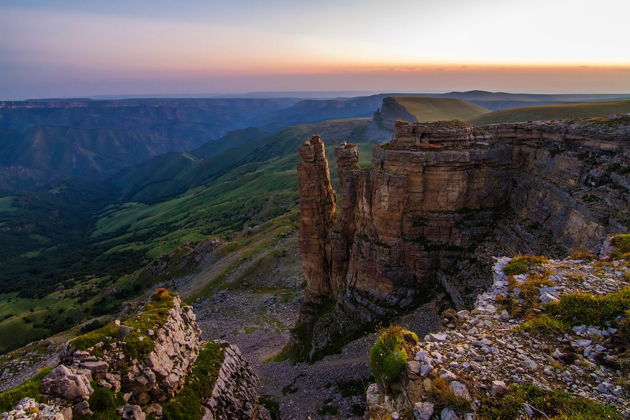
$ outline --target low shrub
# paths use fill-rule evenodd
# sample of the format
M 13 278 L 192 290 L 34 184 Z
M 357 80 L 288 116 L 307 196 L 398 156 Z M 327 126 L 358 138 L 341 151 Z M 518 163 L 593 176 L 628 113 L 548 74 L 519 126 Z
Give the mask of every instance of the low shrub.
M 517 256 L 512 258 L 508 264 L 503 268 L 504 273 L 508 275 L 515 275 L 524 274 L 530 271 L 531 267 L 538 266 L 544 264 L 548 262 L 547 258 L 540 256 Z
M 630 234 L 619 234 L 621 235 L 616 235 L 612 237 L 611 243 L 615 248 L 611 255 L 614 258 L 622 258 L 624 254 L 630 253 Z
M 173 300 L 176 295 L 163 288 L 158 288 L 141 312 L 123 321 L 122 324 L 131 327 L 132 331 L 124 339 L 125 345 L 124 350 L 126 355 L 134 359 L 141 359 L 147 356 L 154 348 L 154 342 L 152 338 L 145 333 L 148 330 L 164 324 L 168 317 L 168 312 L 173 306 Z M 92 331 L 77 337 L 71 341 L 71 346 L 75 349 L 79 349 L 83 350 L 93 346 L 100 342 L 112 342 L 120 340 L 121 336 L 119 327 L 112 322 L 107 324 L 103 327 Z
M 107 420 L 119 417 L 117 413 L 117 408 L 125 405 L 125 401 L 120 394 L 117 394 L 110 390 L 92 383 L 94 391 L 91 395 L 88 401 L 90 408 L 93 412 L 93 414 L 80 416 L 75 417 L 78 420 Z
M 558 420 L 579 420 L 604 419 L 621 420 L 622 416 L 613 408 L 581 397 L 573 396 L 563 391 L 550 391 L 544 390 L 530 383 L 525 383 L 511 386 L 502 398 L 486 398 L 482 400 L 479 412 L 479 418 L 483 420 L 497 419 L 508 420 L 520 418 L 525 402 L 542 418 Z
M 600 326 L 609 323 L 614 324 L 617 317 L 624 314 L 630 307 L 630 287 L 625 288 L 603 296 L 597 296 L 585 293 L 578 293 L 568 294 L 561 296 L 559 302 L 546 305 L 545 310 L 557 319 L 562 321 L 571 326 L 580 325 L 596 325 Z
M 120 336 L 119 327 L 112 322 L 105 325 L 105 326 L 89 332 L 78 337 L 71 341 L 71 344 L 73 348 L 82 350 L 91 347 L 100 342 L 109 341 L 116 341 Z
M 408 361 L 408 352 L 411 352 L 411 348 L 418 344 L 418 338 L 416 334 L 397 326 L 390 326 L 382 331 L 372 347 L 369 356 L 370 360 L 369 362 L 372 373 L 375 378 L 381 385 L 387 389 L 392 382 L 398 377 Z
M 546 314 L 540 314 L 525 322 L 520 327 L 520 329 L 526 331 L 536 334 L 547 335 L 554 336 L 566 332 L 571 328 L 564 322 L 554 318 Z

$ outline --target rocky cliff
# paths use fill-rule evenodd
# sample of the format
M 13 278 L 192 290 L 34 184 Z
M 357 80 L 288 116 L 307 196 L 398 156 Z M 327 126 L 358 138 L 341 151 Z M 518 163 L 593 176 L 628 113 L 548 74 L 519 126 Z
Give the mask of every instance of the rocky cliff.
M 67 342 L 59 366 L 44 371 L 23 385 L 0 394 L 0 408 L 6 409 L 18 403 L 11 411 L 0 415 L 4 419 L 26 419 L 36 409 L 46 413 L 42 418 L 61 420 L 79 417 L 116 418 L 143 420 L 147 417 L 170 419 L 184 418 L 223 419 L 233 418 L 254 419 L 268 419 L 270 414 L 258 403 L 257 378 L 237 347 L 225 342 L 202 342 L 192 307 L 183 305 L 179 297 L 159 288 L 140 311 L 122 321 L 117 321 Z
M 565 255 L 572 250 L 596 251 L 606 234 L 625 232 L 629 223 L 630 155 L 624 147 L 630 136 L 630 115 L 574 121 L 509 124 L 476 127 L 457 121 L 434 123 L 396 123 L 393 139 L 388 143 L 374 148 L 371 169 L 357 168 L 357 146 L 344 144 L 336 149 L 341 184 L 339 214 L 333 215 L 335 201 L 328 177 L 328 167 L 320 138 L 313 138 L 300 148 L 299 179 L 302 214 L 300 237 L 300 247 L 307 285 L 302 313 L 296 333 L 296 341 L 311 343 L 307 353 L 312 357 L 348 338 L 361 329 L 395 316 L 433 297 L 433 290 L 444 289 L 458 309 L 471 304 L 490 279 L 490 256 L 523 253 Z

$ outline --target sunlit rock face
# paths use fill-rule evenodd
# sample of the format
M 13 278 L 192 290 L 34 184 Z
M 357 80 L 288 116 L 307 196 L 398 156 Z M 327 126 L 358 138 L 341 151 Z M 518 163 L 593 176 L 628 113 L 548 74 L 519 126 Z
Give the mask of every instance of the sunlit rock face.
M 374 147 L 371 170 L 358 168 L 358 147 L 345 143 L 335 149 L 340 185 L 340 201 L 335 218 L 335 196 L 330 184 L 328 166 L 321 140 L 316 136 L 300 147 L 298 171 L 301 203 L 300 249 L 307 285 L 300 321 L 311 334 L 311 357 L 367 326 L 387 320 L 433 297 L 437 291 L 445 290 L 455 306 L 464 307 L 487 285 L 490 257 L 498 252 L 560 254 L 573 250 L 595 251 L 607 233 L 625 231 L 629 220 L 628 198 L 630 154 L 624 151 L 624 143 L 630 139 L 630 117 L 569 122 L 505 124 L 477 127 L 458 121 L 431 123 L 396 123 L 392 142 Z

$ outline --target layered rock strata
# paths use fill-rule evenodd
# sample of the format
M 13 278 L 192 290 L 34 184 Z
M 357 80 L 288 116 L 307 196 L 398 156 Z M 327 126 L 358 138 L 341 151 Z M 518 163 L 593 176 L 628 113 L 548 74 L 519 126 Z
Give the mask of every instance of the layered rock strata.
M 625 150 L 625 143 L 630 137 L 630 116 L 613 117 L 569 122 L 508 124 L 474 127 L 459 121 L 425 124 L 397 122 L 392 142 L 374 148 L 371 169 L 359 169 L 357 146 L 344 144 L 336 149 L 341 190 L 340 214 L 334 215 L 334 193 L 331 188 L 324 148 L 318 136 L 300 146 L 298 171 L 301 205 L 300 250 L 307 286 L 300 322 L 300 332 L 308 331 L 312 342 L 311 357 L 364 326 L 384 321 L 431 297 L 434 287 L 445 288 L 457 306 L 470 305 L 489 279 L 490 256 L 523 252 L 560 255 L 571 250 L 597 251 L 603 237 L 612 232 L 625 232 L 629 221 L 630 153 Z M 337 303 L 332 311 L 322 303 L 328 300 Z
M 335 206 L 335 195 L 330 183 L 330 176 L 327 159 L 325 155 L 324 145 L 319 136 L 314 136 L 299 148 L 300 162 L 297 168 L 301 210 L 300 223 L 299 249 L 303 270 L 309 282 L 309 286 L 305 292 L 305 304 L 300 315 L 300 321 L 306 323 L 312 322 L 314 312 L 330 298 L 332 292 L 330 277 L 331 252 L 328 240 L 330 230 L 334 224 Z

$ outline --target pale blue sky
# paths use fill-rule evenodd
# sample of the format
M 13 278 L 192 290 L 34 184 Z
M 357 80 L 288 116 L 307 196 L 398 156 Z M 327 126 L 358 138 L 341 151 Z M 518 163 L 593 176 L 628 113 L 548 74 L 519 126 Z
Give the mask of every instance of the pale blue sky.
M 280 90 L 439 91 L 474 89 L 547 92 L 630 92 L 630 53 L 627 47 L 627 18 L 630 14 L 630 3 L 626 0 L 518 0 L 493 0 L 295 1 L 107 0 L 3 0 L 0 4 L 0 99 L 14 98 L 114 94 L 215 93 Z

